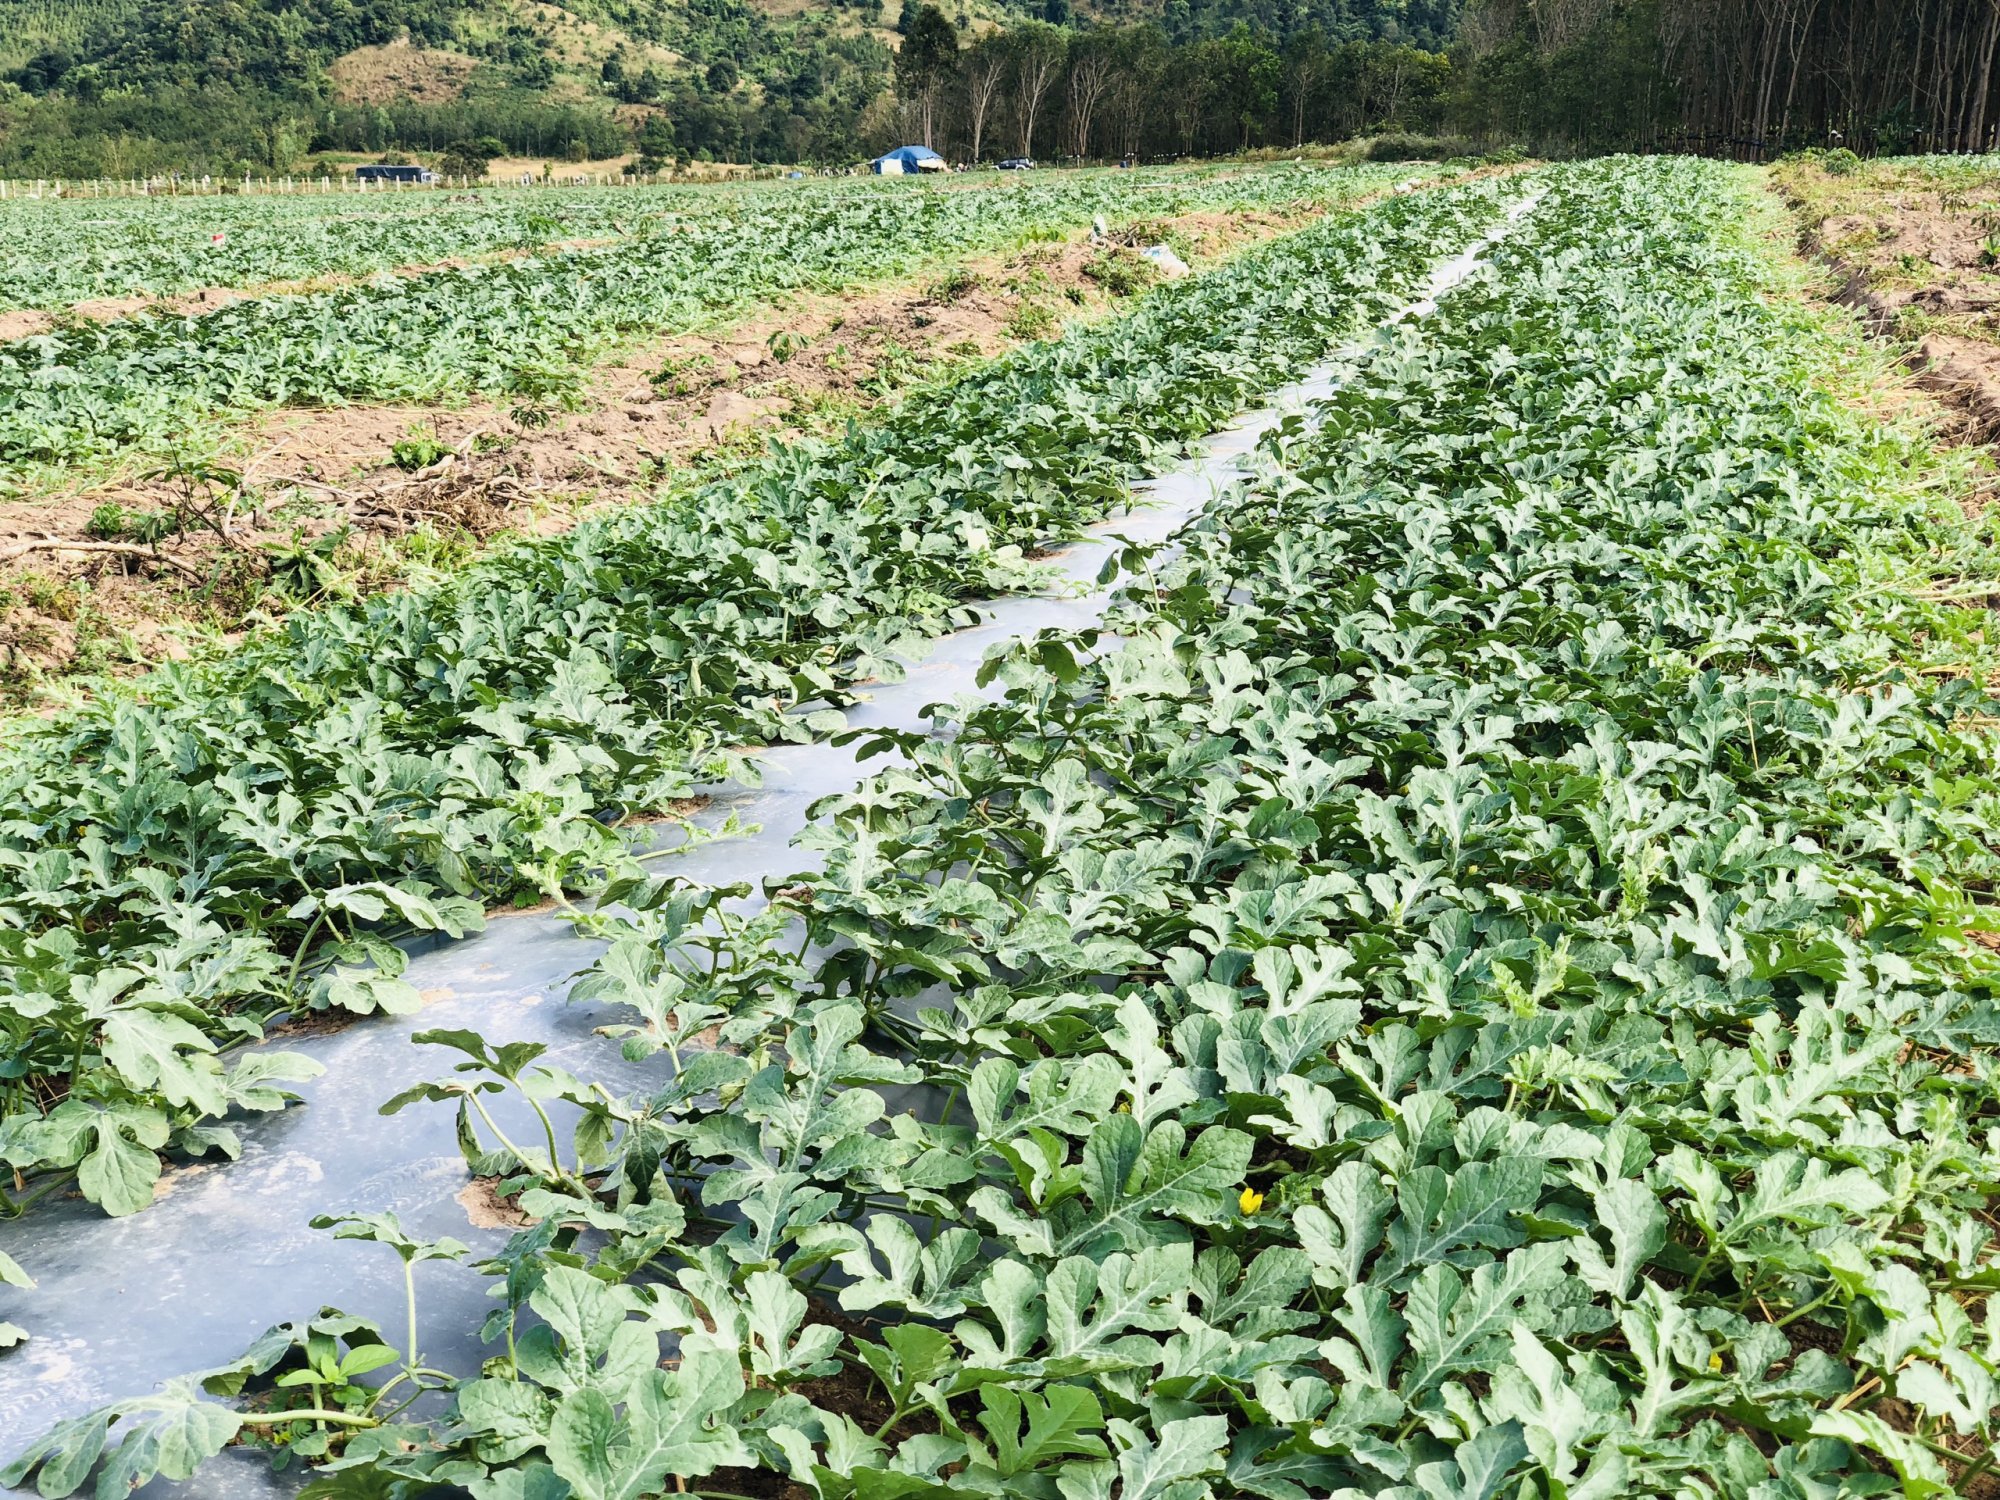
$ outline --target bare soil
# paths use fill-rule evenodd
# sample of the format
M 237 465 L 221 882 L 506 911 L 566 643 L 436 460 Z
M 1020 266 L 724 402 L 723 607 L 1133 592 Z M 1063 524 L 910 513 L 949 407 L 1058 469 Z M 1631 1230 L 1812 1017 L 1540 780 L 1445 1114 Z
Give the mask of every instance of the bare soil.
M 490 1177 L 475 1177 L 455 1196 L 455 1200 L 465 1209 L 469 1225 L 479 1229 L 517 1229 L 527 1227 L 535 1222 L 519 1207 L 518 1195 L 502 1196 L 497 1190 L 501 1179 Z
M 1799 253 L 1825 269 L 1822 299 L 1857 310 L 1869 331 L 1887 343 L 1900 364 L 1840 393 L 1863 417 L 1885 423 L 1918 423 L 1957 455 L 1955 501 L 1968 518 L 1985 517 L 2000 489 L 2000 263 L 2000 171 L 1966 162 L 1943 171 L 1893 160 L 1868 163 L 1851 175 L 1831 176 L 1813 162 L 1786 162 L 1773 169 L 1769 181 L 1792 211 Z M 2000 605 L 2000 590 L 1977 578 L 1940 580 L 1928 596 L 1983 610 Z M 2000 1476 L 1981 1475 L 1971 1489 L 1982 1500 L 2000 1500 Z M 1922 672 L 1979 678 L 1983 669 L 1963 664 L 1924 666 Z M 2000 946 L 2000 936 L 1976 932 L 1970 938 L 1983 946 Z M 1960 727 L 1995 727 L 1986 719 L 1966 715 Z M 2000 691 L 2000 673 L 1986 679 L 1988 691 Z
M 755 456 L 767 440 L 830 429 L 959 364 L 994 356 L 1073 319 L 1103 316 L 1119 302 L 1101 283 L 1110 247 L 1079 239 L 941 265 L 927 279 L 833 295 L 795 297 L 726 327 L 641 342 L 591 373 L 573 412 L 476 401 L 455 408 L 367 407 L 275 411 L 245 423 L 237 437 L 240 498 L 180 476 L 131 477 L 0 503 L 0 688 L 18 704 L 42 704 L 67 675 L 129 670 L 186 653 L 195 638 L 228 637 L 302 603 L 393 587 L 429 569 L 455 569 L 503 537 L 558 534 L 597 509 L 651 499 L 661 485 L 687 481 Z M 1267 212 L 1190 215 L 1145 226 L 1147 240 L 1170 236 L 1197 270 L 1313 216 Z M 181 515 L 184 529 L 152 546 L 105 541 L 91 518 L 109 504 L 131 515 Z M 314 596 L 280 588 L 271 553 L 318 543 L 326 550 L 335 581 Z M 411 473 L 395 465 L 393 444 L 431 442 L 442 456 Z
M 363 46 L 335 60 L 328 68 L 328 77 L 335 86 L 337 100 L 346 104 L 385 105 L 405 100 L 421 103 L 447 103 L 460 97 L 477 62 L 465 54 L 412 46 L 406 37 L 382 46 Z
M 1834 299 L 1862 312 L 1876 334 L 1907 344 L 1906 361 L 1920 386 L 1938 396 L 1953 416 L 1947 436 L 1962 443 L 1988 445 L 2000 439 L 2000 171 L 1963 168 L 1941 176 L 1895 161 L 1869 163 L 1850 175 L 1834 177 L 1812 162 L 1788 163 L 1774 170 L 1773 181 L 1800 221 L 1801 250 L 1826 262 L 1838 280 Z

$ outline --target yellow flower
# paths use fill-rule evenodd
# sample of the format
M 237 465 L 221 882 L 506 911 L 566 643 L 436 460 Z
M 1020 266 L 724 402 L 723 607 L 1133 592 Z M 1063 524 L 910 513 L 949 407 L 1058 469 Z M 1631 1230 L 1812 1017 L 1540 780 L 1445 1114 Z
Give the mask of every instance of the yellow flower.
M 1710 1359 L 1709 1363 L 1711 1371 L 1719 1373 L 1723 1370 L 1723 1361 L 1722 1356 L 1718 1353 L 1712 1353 Z
M 1261 1207 L 1264 1200 L 1263 1195 L 1246 1186 L 1240 1195 L 1239 1204 L 1241 1212 L 1246 1216 L 1256 1214 Z

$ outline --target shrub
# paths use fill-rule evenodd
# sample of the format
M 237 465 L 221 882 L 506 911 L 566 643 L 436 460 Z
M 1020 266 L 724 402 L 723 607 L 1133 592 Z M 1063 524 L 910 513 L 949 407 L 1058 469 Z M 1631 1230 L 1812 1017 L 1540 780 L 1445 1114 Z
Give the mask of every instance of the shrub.
M 1082 274 L 1094 281 L 1111 296 L 1124 297 L 1146 290 L 1159 280 L 1159 273 L 1156 267 L 1142 256 L 1128 249 L 1114 248 L 1094 258 L 1082 267 Z
M 392 460 L 397 467 L 407 472 L 414 472 L 431 466 L 453 452 L 430 435 L 419 435 L 394 442 L 391 449 Z
M 505 154 L 505 146 L 496 138 L 488 136 L 469 141 L 463 140 L 448 145 L 439 159 L 439 168 L 451 176 L 484 177 L 491 161 Z
M 128 514 L 124 507 L 114 502 L 97 505 L 85 526 L 87 535 L 100 540 L 115 540 L 125 535 L 128 524 Z
M 1389 132 L 1374 137 L 1367 142 L 1365 159 L 1377 161 L 1443 160 L 1454 157 L 1468 157 L 1477 154 L 1477 147 L 1469 138 L 1454 136 L 1444 137 L 1420 135 L 1404 132 Z
M 1141 248 L 1156 244 L 1164 244 L 1183 260 L 1192 263 L 1197 254 L 1194 239 L 1170 219 L 1160 218 L 1140 218 L 1131 221 L 1113 237 L 1116 243 Z
M 925 287 L 924 294 L 927 300 L 939 303 L 956 302 L 980 285 L 980 279 L 976 273 L 962 265 L 948 269 Z
M 1023 303 L 1005 324 L 1005 331 L 1014 337 L 1025 340 L 1042 340 L 1054 337 L 1059 330 L 1059 323 L 1053 312 L 1044 306 L 1034 303 Z

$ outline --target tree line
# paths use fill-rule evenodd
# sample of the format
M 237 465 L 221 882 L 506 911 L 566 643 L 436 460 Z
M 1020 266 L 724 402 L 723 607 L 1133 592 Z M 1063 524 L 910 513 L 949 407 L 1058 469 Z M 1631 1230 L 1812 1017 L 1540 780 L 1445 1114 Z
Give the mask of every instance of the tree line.
M 586 8 L 639 43 L 655 43 L 688 60 L 680 69 L 661 69 L 634 47 L 585 64 L 566 54 L 556 14 L 494 0 L 162 0 L 81 19 L 58 36 L 0 37 L 0 56 L 20 59 L 0 69 L 0 175 L 54 177 L 120 176 L 176 170 L 221 174 L 298 171 L 319 153 L 439 153 L 490 137 L 512 155 L 575 160 L 623 155 L 634 147 L 635 105 L 678 125 L 681 152 L 726 160 L 825 161 L 850 159 L 862 150 L 857 122 L 890 77 L 891 52 L 875 29 L 882 0 L 832 0 L 795 16 L 775 17 L 748 0 L 691 0 L 669 7 L 646 0 L 594 0 Z M 461 98 L 363 105 L 342 99 L 327 70 L 344 52 L 393 42 L 452 52 L 476 63 Z
M 1393 129 L 1442 133 L 1488 148 L 1502 143 L 1550 156 L 1613 150 L 1691 150 L 1763 160 L 1804 147 L 1845 147 L 1865 154 L 2000 150 L 2000 92 L 1992 76 L 2000 45 L 2000 0 L 1471 0 L 1462 8 L 1373 14 L 1358 33 L 1353 12 L 1327 0 L 1238 0 L 1248 15 L 1224 34 L 1174 34 L 1171 23 L 1185 0 L 1168 0 L 1161 23 L 1054 29 L 1032 23 L 974 38 L 952 37 L 942 15 L 925 6 L 898 54 L 896 77 L 906 135 L 925 128 L 955 151 L 978 156 L 992 138 L 1021 154 L 1113 157 L 1127 153 L 1211 153 L 1253 145 L 1295 145 Z
M 904 36 L 896 54 L 894 110 L 880 110 L 872 133 L 878 140 L 894 136 L 968 162 L 1008 157 L 1096 159 L 1217 154 L 1259 146 L 1331 141 L 1382 128 L 1434 131 L 1448 112 L 1452 69 L 1445 54 L 1388 38 L 1336 40 L 1315 20 L 1284 37 L 1240 19 L 1223 35 L 1174 43 L 1159 22 L 1069 28 L 1038 19 L 966 38 L 935 3 L 905 11 Z
M 1462 22 L 1453 57 L 1461 75 L 1452 116 L 1457 127 L 1483 137 L 1503 136 L 1570 149 L 1688 149 L 1759 158 L 1805 147 L 1842 147 L 1868 153 L 1994 150 L 2000 105 L 1992 80 L 2000 33 L 2000 0 L 1477 0 Z

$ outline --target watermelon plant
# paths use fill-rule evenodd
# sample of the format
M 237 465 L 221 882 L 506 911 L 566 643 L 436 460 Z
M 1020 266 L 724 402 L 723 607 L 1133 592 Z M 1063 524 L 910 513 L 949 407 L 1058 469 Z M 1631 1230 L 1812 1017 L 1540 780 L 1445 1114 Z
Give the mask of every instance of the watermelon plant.
M 1995 806 L 1991 700 L 1963 671 L 1991 664 L 1974 615 L 1916 597 L 1911 585 L 1975 556 L 1910 478 L 1926 456 L 1840 405 L 1821 329 L 1771 291 L 1734 168 L 1670 157 L 1564 167 L 1493 275 L 1359 361 L 1343 389 L 1267 443 L 1260 471 L 1161 552 L 1138 549 L 1110 630 L 1045 634 L 988 659 L 998 698 L 939 708 L 937 734 L 867 732 L 895 766 L 825 804 L 804 842 L 820 859 L 747 916 L 732 892 L 631 872 L 604 891 L 610 950 L 579 987 L 630 1005 L 629 1058 L 662 1057 L 658 1091 L 615 1101 L 520 1050 L 438 1035 L 493 1080 L 582 1110 L 569 1150 L 466 1134 L 467 1155 L 538 1219 L 495 1258 L 487 1369 L 414 1409 L 353 1419 L 308 1494 L 574 1498 L 770 1492 L 760 1467 L 821 1500 L 1198 1500 L 1217 1495 L 1395 1500 L 1655 1496 L 1772 1500 L 1970 1493 L 1995 1462 L 1990 1066 L 2000 1032 L 1985 910 Z M 70 1494 L 124 1419 L 107 1474 L 184 1473 L 243 1417 L 186 1389 L 77 1420 L 0 1474 Z M 872 1382 L 864 1409 L 821 1382 L 844 1365 Z M 267 1366 L 332 1378 L 331 1346 Z M 876 1320 L 852 1333 L 813 1300 Z
M 660 807 L 731 765 L 735 747 L 832 731 L 854 680 L 900 670 L 892 654 L 977 617 L 976 598 L 1038 578 L 1024 554 L 1124 505 L 1130 482 L 1382 313 L 1423 278 L 1438 248 L 1467 242 L 1500 215 L 1507 189 L 1488 183 L 1395 199 L 1155 293 L 1129 317 L 1033 348 L 905 402 L 884 424 L 783 448 L 737 476 L 514 549 L 437 588 L 300 614 L 227 654 L 164 667 L 48 722 L 26 721 L 0 753 L 0 976 L 0 1156 L 17 1174 L 0 1215 L 71 1183 L 112 1213 L 148 1203 L 161 1152 L 233 1151 L 235 1138 L 212 1120 L 234 1105 L 276 1106 L 302 1059 L 226 1063 L 219 1052 L 294 1009 L 409 1012 L 417 1006 L 397 934 L 475 929 L 486 903 L 584 888 L 621 858 L 626 815 Z

